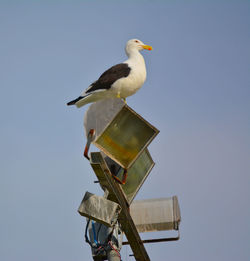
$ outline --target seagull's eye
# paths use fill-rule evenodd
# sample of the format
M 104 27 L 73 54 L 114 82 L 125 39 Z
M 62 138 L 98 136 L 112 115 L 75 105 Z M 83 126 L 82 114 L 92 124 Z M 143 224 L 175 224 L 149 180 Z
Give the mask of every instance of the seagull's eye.
M 139 43 L 139 41 L 137 40 L 134 41 L 137 43 Z

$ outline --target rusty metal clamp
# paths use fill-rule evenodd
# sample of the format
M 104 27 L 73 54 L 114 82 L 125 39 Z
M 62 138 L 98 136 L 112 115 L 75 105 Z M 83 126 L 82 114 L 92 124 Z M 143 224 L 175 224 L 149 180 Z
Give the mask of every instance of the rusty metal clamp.
M 94 135 L 95 134 L 95 130 L 94 129 L 90 129 L 90 130 L 87 137 L 87 141 L 84 151 L 84 157 L 88 159 L 89 161 L 90 159 L 88 155 L 88 153 L 90 146 L 91 143 Z

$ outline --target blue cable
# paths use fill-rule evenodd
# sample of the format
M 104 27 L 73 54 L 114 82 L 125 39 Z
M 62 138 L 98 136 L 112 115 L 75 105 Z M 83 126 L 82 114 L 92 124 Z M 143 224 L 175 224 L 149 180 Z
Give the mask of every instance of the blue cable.
M 92 228 L 94 240 L 95 244 L 98 245 L 97 238 L 96 237 L 95 224 L 93 220 L 92 221 Z

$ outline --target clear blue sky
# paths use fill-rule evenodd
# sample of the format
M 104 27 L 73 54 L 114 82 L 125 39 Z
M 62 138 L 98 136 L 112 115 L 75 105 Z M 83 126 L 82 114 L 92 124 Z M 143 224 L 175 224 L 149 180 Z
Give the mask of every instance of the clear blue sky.
M 181 241 L 146 245 L 151 260 L 192 261 L 220 261 L 249 260 L 250 220 L 249 202 L 250 192 L 250 11 L 250 1 L 51 1 L 7 1 L 0 1 L 0 82 L 1 92 L 0 115 L 1 119 L 0 174 L 0 260 L 9 261 L 92 260 L 89 247 L 84 241 L 85 220 L 76 212 L 86 190 L 102 196 L 102 190 L 94 183 L 95 177 L 88 163 L 82 156 L 85 140 L 83 130 L 83 116 L 87 106 L 79 110 L 65 106 L 66 102 L 76 97 L 107 68 L 126 59 L 124 48 L 126 41 L 136 37 L 155 48 L 152 52 L 143 51 L 149 75 L 146 82 L 138 93 L 127 99 L 128 104 L 161 131 L 149 148 L 156 165 L 138 195 L 137 199 L 178 196 L 182 212 Z M 129 246 L 122 249 L 123 260 L 133 260 Z M 167 233 L 143 235 L 144 238 L 166 236 Z

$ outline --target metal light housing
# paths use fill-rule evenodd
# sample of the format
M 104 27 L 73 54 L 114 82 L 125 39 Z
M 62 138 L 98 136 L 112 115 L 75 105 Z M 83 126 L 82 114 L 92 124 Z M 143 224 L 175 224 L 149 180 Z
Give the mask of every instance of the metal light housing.
M 136 195 L 139 190 L 148 176 L 155 164 L 153 161 L 151 156 L 147 148 L 143 150 L 143 151 L 139 156 L 134 162 L 128 170 L 126 183 L 124 185 L 120 185 L 124 193 L 129 204 L 132 202 Z M 104 159 L 108 166 L 112 174 L 113 174 L 120 179 L 122 179 L 122 176 L 124 172 L 124 169 L 115 162 L 108 157 L 104 155 Z
M 147 232 L 169 230 L 179 230 L 179 224 L 181 220 L 180 210 L 178 201 L 177 196 L 174 196 L 170 198 L 153 199 L 145 200 L 137 200 L 132 203 L 130 207 L 130 213 L 138 231 L 139 232 Z
M 106 99 L 92 104 L 85 115 L 84 123 L 86 136 L 92 128 L 95 130 L 95 135 L 93 138 L 92 143 L 122 167 L 127 169 L 131 167 L 134 162 L 150 143 L 159 132 L 158 130 L 133 110 L 120 99 Z
M 131 204 L 131 203 L 141 187 L 155 164 L 153 161 L 147 148 L 139 155 L 139 156 L 131 166 L 128 170 L 126 183 L 120 186 L 125 196 L 128 203 Z M 103 189 L 108 188 L 106 181 L 105 176 L 103 172 L 106 170 L 112 175 L 112 174 L 120 178 L 123 175 L 124 169 L 106 155 L 100 152 L 91 153 L 91 160 L 90 162 L 92 167 L 100 182 Z M 113 200 L 112 192 L 108 195 L 108 199 Z
M 107 226 L 114 226 L 118 218 L 119 213 L 121 209 L 119 205 L 116 203 L 107 199 L 104 197 L 95 195 L 91 193 L 87 192 L 86 192 L 82 201 L 78 209 L 79 214 L 85 217 L 89 218 Z

